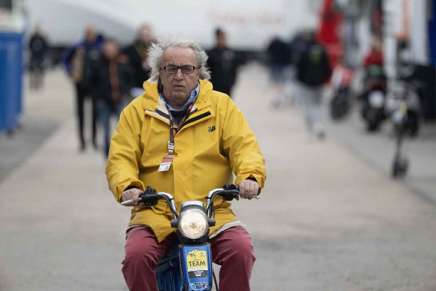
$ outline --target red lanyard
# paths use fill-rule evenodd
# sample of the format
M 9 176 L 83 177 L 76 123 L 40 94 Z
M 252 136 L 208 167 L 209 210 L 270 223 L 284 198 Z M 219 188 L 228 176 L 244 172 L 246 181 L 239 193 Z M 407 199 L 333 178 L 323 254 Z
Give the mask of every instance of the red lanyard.
M 175 154 L 175 136 L 179 128 L 180 127 L 176 127 L 173 117 L 172 117 L 170 112 L 169 111 L 170 127 L 169 132 L 168 151 L 168 155 L 172 155 L 171 156 Z M 187 119 L 190 115 L 190 114 L 194 112 L 193 107 L 192 103 L 188 108 L 187 113 L 184 118 L 180 121 L 180 125 L 184 125 L 183 124 Z

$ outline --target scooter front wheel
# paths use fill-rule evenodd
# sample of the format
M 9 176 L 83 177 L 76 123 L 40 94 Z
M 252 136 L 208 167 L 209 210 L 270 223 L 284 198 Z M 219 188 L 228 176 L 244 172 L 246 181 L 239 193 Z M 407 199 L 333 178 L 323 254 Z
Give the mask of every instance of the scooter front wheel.
M 379 130 L 381 124 L 382 123 L 376 120 L 370 120 L 368 121 L 367 122 L 367 126 L 366 128 L 368 132 L 375 132 Z
M 409 163 L 408 159 L 404 158 L 397 158 L 399 159 L 395 159 L 392 165 L 391 172 L 392 177 L 395 178 L 400 178 L 404 177 L 407 173 L 409 167 Z

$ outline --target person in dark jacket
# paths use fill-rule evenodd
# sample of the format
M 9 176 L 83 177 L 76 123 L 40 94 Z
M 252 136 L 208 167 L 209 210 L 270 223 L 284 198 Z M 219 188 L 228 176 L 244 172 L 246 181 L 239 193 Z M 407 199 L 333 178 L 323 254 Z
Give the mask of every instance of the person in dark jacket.
M 273 95 L 272 106 L 276 108 L 280 107 L 284 102 L 287 97 L 286 94 L 286 82 L 290 81 L 289 74 L 287 74 L 289 68 L 291 63 L 291 57 L 289 45 L 279 37 L 277 36 L 272 38 L 266 50 L 268 60 L 268 64 L 270 72 L 270 76 L 271 86 L 274 92 Z
M 306 125 L 309 132 L 311 133 L 315 133 L 317 137 L 322 138 L 326 135 L 325 134 L 322 122 L 322 114 L 321 110 L 322 92 L 323 85 L 329 81 L 332 71 L 328 56 L 325 48 L 318 42 L 316 40 L 314 33 L 312 33 L 308 38 L 306 50 L 303 52 L 298 60 L 296 68 L 296 77 L 300 84 L 300 93 L 305 114 Z
M 136 96 L 142 94 L 143 90 L 143 82 L 147 80 L 150 76 L 150 68 L 148 65 L 148 50 L 153 42 L 155 42 L 151 26 L 147 24 L 143 24 L 138 31 L 137 36 L 133 43 L 123 49 L 123 53 L 127 56 L 129 66 L 130 66 L 132 74 L 132 96 Z
M 306 49 L 309 42 L 312 37 L 312 31 L 307 29 L 303 29 L 299 31 L 295 33 L 295 34 L 291 39 L 289 46 L 291 58 L 291 65 L 296 66 L 301 56 Z
M 43 85 L 43 81 L 45 70 L 45 60 L 49 49 L 49 45 L 47 39 L 44 35 L 40 30 L 39 27 L 35 27 L 34 31 L 30 38 L 28 46 L 30 55 L 29 69 L 29 73 L 30 89 L 40 89 Z
M 120 48 L 118 42 L 112 39 L 106 39 L 103 45 L 101 56 L 95 64 L 92 72 L 93 94 L 97 100 L 98 104 L 99 122 L 100 120 L 104 132 L 103 151 L 106 158 L 109 151 L 109 146 L 111 134 L 111 120 L 114 115 L 117 119 L 122 110 L 129 100 L 131 84 L 131 76 L 128 64 L 126 58 L 120 54 Z
M 228 47 L 226 33 L 220 28 L 215 29 L 215 46 L 207 52 L 209 58 L 207 62 L 211 73 L 211 81 L 215 90 L 225 93 L 231 97 L 232 97 L 232 90 L 236 82 L 238 69 L 243 62 L 242 58 L 232 49 Z
M 64 57 L 64 67 L 74 83 L 76 92 L 76 105 L 78 124 L 78 130 L 80 146 L 80 150 L 82 151 L 86 149 L 86 142 L 84 132 L 84 127 L 85 115 L 84 117 L 86 99 L 90 99 L 92 107 L 92 120 L 91 124 L 92 128 L 92 142 L 95 149 L 98 149 L 97 140 L 97 107 L 96 100 L 92 95 L 92 84 L 90 81 L 92 78 L 91 73 L 93 65 L 99 57 L 101 45 L 103 40 L 102 36 L 98 35 L 93 27 L 88 26 L 85 31 L 85 38 L 67 51 Z

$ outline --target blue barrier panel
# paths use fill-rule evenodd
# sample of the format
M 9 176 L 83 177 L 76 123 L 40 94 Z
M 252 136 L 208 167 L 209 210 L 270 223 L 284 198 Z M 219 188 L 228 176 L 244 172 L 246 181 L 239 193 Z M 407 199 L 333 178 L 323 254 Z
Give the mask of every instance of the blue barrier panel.
M 22 112 L 22 88 L 23 66 L 23 34 L 14 32 L 0 32 L 0 131 L 13 131 L 18 125 L 19 119 Z
M 436 0 L 433 0 L 431 4 L 432 11 L 430 13 L 430 17 L 428 33 L 429 36 L 430 54 L 431 63 L 436 67 Z

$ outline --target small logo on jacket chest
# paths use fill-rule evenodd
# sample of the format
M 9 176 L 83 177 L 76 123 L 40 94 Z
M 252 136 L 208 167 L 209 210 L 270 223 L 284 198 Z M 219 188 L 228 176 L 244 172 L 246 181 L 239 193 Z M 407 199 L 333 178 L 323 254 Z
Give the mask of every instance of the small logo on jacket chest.
M 216 128 L 214 124 L 213 126 L 209 126 L 208 128 L 208 132 L 211 133 L 216 130 Z

